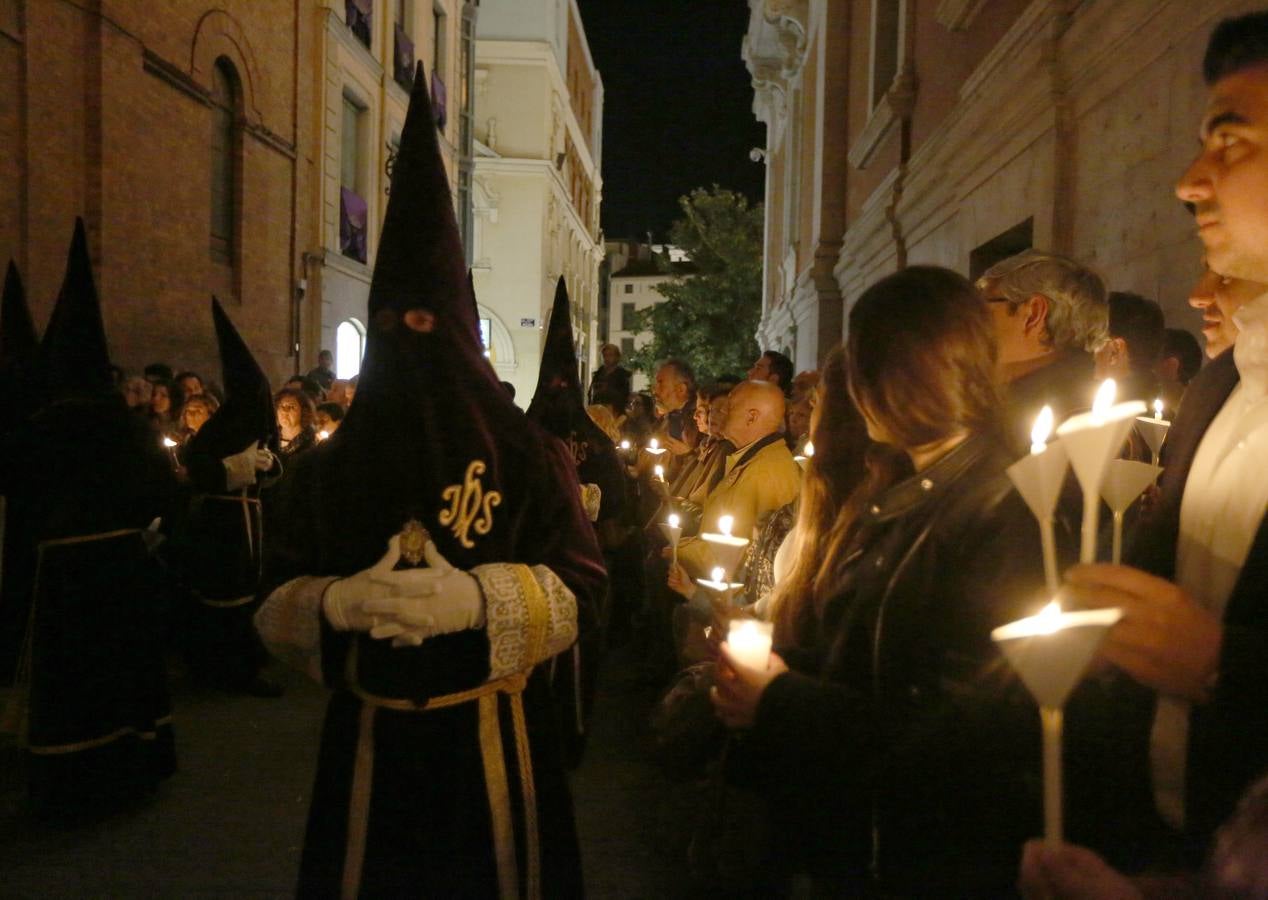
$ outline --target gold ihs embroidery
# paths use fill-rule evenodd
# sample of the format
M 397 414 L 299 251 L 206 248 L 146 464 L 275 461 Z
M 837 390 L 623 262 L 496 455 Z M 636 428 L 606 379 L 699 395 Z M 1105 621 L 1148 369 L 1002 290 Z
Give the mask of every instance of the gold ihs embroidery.
M 486 464 L 480 460 L 473 460 L 467 468 L 463 483 L 451 485 L 442 491 L 442 500 L 450 505 L 437 516 L 441 525 L 450 527 L 464 549 L 475 545 L 468 535 L 472 530 L 478 535 L 487 535 L 493 525 L 492 508 L 500 504 L 503 495 L 497 491 L 485 492 L 479 477 L 486 470 Z
M 588 455 L 589 445 L 584 439 L 578 440 L 575 432 L 569 435 L 568 442 L 575 464 L 579 465 L 587 459 Z

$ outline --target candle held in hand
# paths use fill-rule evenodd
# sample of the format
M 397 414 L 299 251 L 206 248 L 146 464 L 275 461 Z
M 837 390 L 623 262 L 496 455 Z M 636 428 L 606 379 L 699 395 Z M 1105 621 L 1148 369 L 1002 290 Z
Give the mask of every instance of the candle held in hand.
M 768 668 L 771 650 L 773 627 L 771 623 L 752 619 L 740 619 L 731 621 L 728 633 L 727 645 L 734 660 L 747 668 L 762 671 Z

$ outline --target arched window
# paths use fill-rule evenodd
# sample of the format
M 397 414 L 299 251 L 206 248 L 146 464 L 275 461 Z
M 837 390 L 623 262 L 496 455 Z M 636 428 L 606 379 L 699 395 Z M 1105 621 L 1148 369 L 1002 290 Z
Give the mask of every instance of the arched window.
M 236 226 L 238 214 L 237 192 L 239 181 L 238 172 L 240 147 L 239 132 L 241 93 L 237 72 L 229 60 L 221 56 L 215 63 L 212 75 L 211 196 L 210 215 L 211 250 L 214 257 L 224 262 L 233 263 L 236 247 Z
M 350 318 L 340 323 L 336 330 L 335 361 L 336 379 L 349 379 L 358 375 L 365 346 L 365 330 L 363 325 L 355 319 Z

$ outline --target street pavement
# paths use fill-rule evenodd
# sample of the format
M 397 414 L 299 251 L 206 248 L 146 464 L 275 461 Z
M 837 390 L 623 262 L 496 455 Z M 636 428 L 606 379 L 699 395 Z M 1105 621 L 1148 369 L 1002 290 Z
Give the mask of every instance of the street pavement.
M 196 690 L 177 674 L 173 684 L 179 769 L 151 799 L 101 822 L 63 829 L 34 822 L 22 812 L 21 757 L 13 743 L 0 743 L 0 898 L 114 897 L 177 898 L 225 897 L 278 898 L 293 896 L 325 695 L 324 689 L 275 664 L 269 675 L 285 683 L 287 695 L 275 701 Z M 586 759 L 572 780 L 589 897 L 619 900 L 684 897 L 694 893 L 685 876 L 685 850 L 693 799 L 689 790 L 665 782 L 646 758 L 646 722 L 653 691 L 630 676 L 630 651 L 611 656 L 602 674 Z

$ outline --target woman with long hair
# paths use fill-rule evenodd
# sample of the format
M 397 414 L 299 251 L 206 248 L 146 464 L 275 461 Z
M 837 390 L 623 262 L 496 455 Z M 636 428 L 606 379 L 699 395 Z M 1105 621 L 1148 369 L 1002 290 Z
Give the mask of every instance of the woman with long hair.
M 996 351 L 990 314 L 968 281 L 947 269 L 914 267 L 885 278 L 864 292 L 850 313 L 846 364 L 850 391 L 872 440 L 908 457 L 912 475 L 873 453 L 867 478 L 829 529 L 809 527 L 819 543 L 797 561 L 817 564 L 817 574 L 800 567 L 788 585 L 801 584 L 800 603 L 781 603 L 782 633 L 810 642 L 786 660 L 776 653 L 764 672 L 742 665 L 724 644 L 714 708 L 729 727 L 749 729 L 744 750 L 771 802 L 772 833 L 785 843 L 791 870 L 809 876 L 819 890 L 851 895 L 872 890 L 888 896 L 997 896 L 1013 889 L 1018 847 L 1040 824 L 1037 785 L 1039 735 L 1033 703 L 1002 661 L 989 636 L 993 627 L 1037 611 L 1044 604 L 1041 556 L 1033 519 L 1005 475 L 1009 459 L 997 421 Z M 807 509 L 807 520 L 825 522 L 830 512 Z
M 303 390 L 295 387 L 285 386 L 274 395 L 274 404 L 277 416 L 280 457 L 285 460 L 316 445 L 316 432 L 314 426 L 315 406 L 309 394 Z

